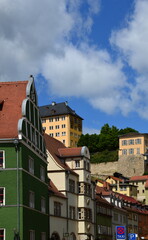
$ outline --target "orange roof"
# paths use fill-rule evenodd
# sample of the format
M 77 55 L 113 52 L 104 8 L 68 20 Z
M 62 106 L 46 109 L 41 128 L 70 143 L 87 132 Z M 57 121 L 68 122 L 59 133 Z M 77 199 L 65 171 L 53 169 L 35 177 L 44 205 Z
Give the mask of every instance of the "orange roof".
M 21 110 L 22 106 L 22 102 L 26 97 L 26 88 L 28 81 L 18 81 L 16 82 L 0 82 L 0 95 L 1 101 L 0 99 L 1 104 L 3 104 L 0 109 L 0 138 L 14 138 L 18 137 L 18 132 L 17 127 L 18 121 L 22 116 Z
M 148 180 L 148 175 L 144 175 L 142 176 L 135 176 L 131 177 L 129 181 L 137 181 Z
M 59 148 L 59 153 L 61 157 L 68 157 L 71 156 L 69 157 L 76 156 L 81 156 L 81 153 L 82 147 L 76 147 L 74 148 Z

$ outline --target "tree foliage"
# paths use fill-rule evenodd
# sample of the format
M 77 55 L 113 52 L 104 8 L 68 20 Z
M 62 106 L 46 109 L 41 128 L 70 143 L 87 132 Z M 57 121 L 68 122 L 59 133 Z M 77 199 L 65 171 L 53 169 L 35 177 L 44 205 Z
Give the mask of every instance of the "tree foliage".
M 113 152 L 112 159 L 116 159 L 117 157 L 117 151 L 116 151 L 119 147 L 119 135 L 128 134 L 126 133 L 135 132 L 139 132 L 134 129 L 128 127 L 124 129 L 118 129 L 117 127 L 113 126 L 110 127 L 107 123 L 101 128 L 100 133 L 101 134 L 82 134 L 78 142 L 78 146 L 86 146 L 88 147 L 90 152 L 92 155 L 92 161 L 97 161 L 95 160 L 99 158 L 94 154 L 99 152 L 103 154 L 99 161 L 102 161 L 102 159 L 105 159 L 105 155 L 107 160 L 107 155 L 110 151 L 110 156 L 112 151 Z

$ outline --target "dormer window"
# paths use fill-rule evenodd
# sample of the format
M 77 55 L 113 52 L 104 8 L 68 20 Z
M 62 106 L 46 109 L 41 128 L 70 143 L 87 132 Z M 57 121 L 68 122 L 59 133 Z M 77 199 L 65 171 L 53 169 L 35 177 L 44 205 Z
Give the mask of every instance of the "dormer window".
M 0 100 L 0 110 L 1 112 L 3 107 L 4 101 L 5 100 Z
M 78 168 L 80 167 L 80 160 L 76 160 L 75 163 L 75 167 Z

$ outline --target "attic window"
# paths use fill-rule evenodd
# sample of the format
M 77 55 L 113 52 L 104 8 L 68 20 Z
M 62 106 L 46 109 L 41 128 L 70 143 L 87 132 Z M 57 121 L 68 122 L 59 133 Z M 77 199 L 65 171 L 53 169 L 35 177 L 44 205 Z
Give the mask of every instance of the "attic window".
M 5 100 L 0 100 L 0 110 L 1 112 L 3 107 L 4 101 Z

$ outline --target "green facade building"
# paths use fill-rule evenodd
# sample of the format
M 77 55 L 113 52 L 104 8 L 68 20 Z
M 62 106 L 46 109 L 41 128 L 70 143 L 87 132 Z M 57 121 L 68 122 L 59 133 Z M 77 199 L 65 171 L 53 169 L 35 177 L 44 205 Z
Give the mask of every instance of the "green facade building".
M 15 82 L 0 82 L 0 240 L 9 240 L 13 239 L 28 240 L 48 240 L 48 193 L 47 166 L 46 153 L 40 117 L 37 102 L 37 97 L 33 78 L 31 77 L 29 81 Z

